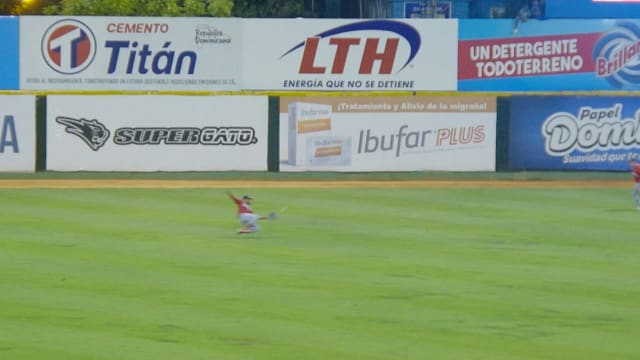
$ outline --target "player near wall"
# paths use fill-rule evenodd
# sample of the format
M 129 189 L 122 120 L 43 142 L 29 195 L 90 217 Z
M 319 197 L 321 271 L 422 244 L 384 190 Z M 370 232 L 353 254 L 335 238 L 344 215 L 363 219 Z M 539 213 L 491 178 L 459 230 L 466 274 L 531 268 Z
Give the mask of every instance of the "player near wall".
M 640 210 L 640 164 L 637 159 L 632 159 L 628 161 L 632 171 L 632 175 L 635 183 L 634 187 L 632 191 L 632 195 L 636 205 L 636 209 Z

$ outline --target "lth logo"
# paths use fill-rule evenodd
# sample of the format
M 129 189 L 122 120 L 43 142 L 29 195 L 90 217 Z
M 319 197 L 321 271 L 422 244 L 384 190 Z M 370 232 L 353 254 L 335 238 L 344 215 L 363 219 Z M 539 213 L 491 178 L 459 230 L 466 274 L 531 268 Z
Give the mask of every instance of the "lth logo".
M 371 74 L 375 60 L 380 62 L 379 74 L 390 74 L 392 71 L 398 47 L 399 39 L 395 38 L 386 39 L 386 44 L 382 52 L 377 52 L 380 39 L 376 38 L 367 38 L 361 59 L 358 74 Z M 336 47 L 335 54 L 331 70 L 331 74 L 343 74 L 351 46 L 360 45 L 361 39 L 357 38 L 333 38 L 329 40 L 329 44 Z M 326 66 L 317 66 L 314 64 L 316 57 L 320 38 L 317 37 L 307 38 L 299 71 L 302 74 L 322 74 L 326 73 Z
M 382 20 L 372 20 L 340 26 L 310 37 L 296 45 L 280 57 L 282 58 L 299 49 L 303 48 L 299 70 L 299 74 L 342 74 L 346 71 L 347 64 L 358 63 L 358 74 L 373 74 L 374 64 L 379 63 L 378 74 L 391 74 L 396 66 L 396 59 L 400 42 L 403 38 L 408 44 L 410 49 L 409 56 L 405 63 L 399 68 L 398 72 L 403 70 L 415 57 L 420 47 L 421 39 L 419 33 L 408 24 L 396 21 Z M 337 36 L 357 32 L 375 32 L 388 32 L 398 36 L 391 36 L 384 38 L 377 36 Z M 321 40 L 328 38 L 328 45 L 332 50 L 321 44 Z M 327 54 L 333 52 L 333 58 Z M 359 55 L 359 59 L 352 58 Z

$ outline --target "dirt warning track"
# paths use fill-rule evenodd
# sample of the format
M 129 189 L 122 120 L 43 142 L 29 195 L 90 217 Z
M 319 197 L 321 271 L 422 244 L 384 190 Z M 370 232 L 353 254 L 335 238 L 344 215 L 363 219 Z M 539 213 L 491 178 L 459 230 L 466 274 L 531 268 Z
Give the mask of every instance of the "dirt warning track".
M 14 179 L 10 180 L 0 180 L 0 189 L 100 189 L 119 188 L 145 189 L 164 188 L 168 189 L 209 188 L 348 188 L 629 188 L 633 185 L 630 181 L 610 180 L 481 180 L 477 181 L 465 180 L 373 180 L 369 181 L 355 180 L 229 180 L 168 180 L 136 179 L 101 179 L 97 180 L 81 179 L 31 179 L 19 180 Z

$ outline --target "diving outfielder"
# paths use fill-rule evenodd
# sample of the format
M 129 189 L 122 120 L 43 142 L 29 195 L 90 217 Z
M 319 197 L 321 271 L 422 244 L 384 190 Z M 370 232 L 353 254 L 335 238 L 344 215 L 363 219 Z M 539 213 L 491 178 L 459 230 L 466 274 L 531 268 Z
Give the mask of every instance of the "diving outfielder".
M 636 209 L 640 210 L 640 164 L 637 159 L 632 159 L 628 161 L 632 171 L 632 175 L 635 183 L 634 187 L 632 191 L 632 195 L 636 205 Z
M 241 198 L 235 197 L 231 192 L 227 192 L 228 195 L 237 206 L 237 216 L 239 220 L 243 226 L 243 228 L 237 231 L 237 234 L 245 234 L 257 232 L 260 228 L 258 221 L 261 220 L 273 219 L 275 215 L 265 216 L 261 216 L 254 213 L 250 206 L 250 202 L 254 199 L 249 195 L 245 195 Z

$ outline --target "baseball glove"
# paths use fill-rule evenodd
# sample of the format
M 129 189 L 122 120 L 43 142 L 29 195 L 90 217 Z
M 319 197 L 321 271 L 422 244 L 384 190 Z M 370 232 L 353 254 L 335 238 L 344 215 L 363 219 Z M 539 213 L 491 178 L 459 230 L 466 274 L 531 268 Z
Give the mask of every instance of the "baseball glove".
M 268 218 L 271 220 L 276 220 L 278 217 L 277 213 L 273 212 L 271 212 L 268 214 Z

